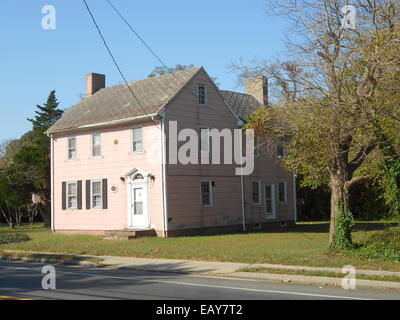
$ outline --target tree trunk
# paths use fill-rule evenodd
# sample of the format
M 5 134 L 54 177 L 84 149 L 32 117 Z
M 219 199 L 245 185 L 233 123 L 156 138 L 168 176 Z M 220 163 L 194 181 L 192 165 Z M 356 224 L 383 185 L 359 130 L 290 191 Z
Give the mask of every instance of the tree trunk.
M 345 181 L 340 177 L 336 175 L 332 175 L 330 181 L 331 198 L 330 203 L 330 228 L 329 241 L 329 245 L 331 245 L 334 239 L 336 230 L 335 229 L 335 221 L 339 214 L 339 208 L 338 204 L 341 203 L 346 206 L 348 205 L 348 195 L 345 189 Z
M 334 249 L 347 247 L 352 243 L 351 236 L 351 230 L 353 223 L 351 214 L 348 209 L 349 201 L 349 197 L 346 188 L 346 184 L 349 180 L 349 173 L 347 166 L 346 156 L 338 157 L 338 163 L 336 170 L 332 171 L 330 178 L 331 201 L 330 202 L 330 223 L 329 244 L 329 248 Z M 338 222 L 340 222 L 340 226 L 338 226 Z

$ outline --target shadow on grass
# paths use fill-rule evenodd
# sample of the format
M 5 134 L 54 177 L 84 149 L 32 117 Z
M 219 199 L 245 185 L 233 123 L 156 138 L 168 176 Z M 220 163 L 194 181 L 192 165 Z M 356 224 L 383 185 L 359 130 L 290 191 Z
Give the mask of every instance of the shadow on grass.
M 262 233 L 329 233 L 329 223 L 325 223 L 321 222 L 322 223 L 304 224 L 298 224 L 294 226 L 286 227 L 271 227 L 270 229 L 260 230 L 250 230 L 246 232 L 247 234 Z M 383 230 L 389 227 L 394 227 L 399 226 L 399 223 L 394 222 L 390 223 L 384 222 L 370 222 L 372 223 L 364 222 L 358 222 L 353 229 L 353 231 L 374 231 Z

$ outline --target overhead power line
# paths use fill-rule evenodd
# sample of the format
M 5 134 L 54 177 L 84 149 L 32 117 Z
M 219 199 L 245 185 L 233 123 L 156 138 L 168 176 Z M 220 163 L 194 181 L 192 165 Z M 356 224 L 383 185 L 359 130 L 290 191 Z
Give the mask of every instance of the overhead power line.
M 142 105 L 139 100 L 134 93 L 132 89 L 129 85 L 127 80 L 117 62 L 100 29 L 93 14 L 92 13 L 86 1 L 87 0 L 82 0 L 85 5 L 88 12 L 106 48 L 113 62 L 125 83 L 131 94 L 138 104 L 142 110 L 147 116 L 150 120 L 152 120 L 158 129 L 160 129 L 157 122 L 150 116 Z
M 133 27 L 126 19 L 122 14 L 114 5 L 110 0 L 106 0 L 110 6 L 119 16 L 122 20 L 136 36 L 149 51 L 160 63 L 161 65 L 165 67 L 170 74 L 184 87 L 195 97 L 197 98 L 197 95 L 182 81 L 174 74 L 173 70 L 167 66 L 157 53 L 149 46 L 143 38 Z

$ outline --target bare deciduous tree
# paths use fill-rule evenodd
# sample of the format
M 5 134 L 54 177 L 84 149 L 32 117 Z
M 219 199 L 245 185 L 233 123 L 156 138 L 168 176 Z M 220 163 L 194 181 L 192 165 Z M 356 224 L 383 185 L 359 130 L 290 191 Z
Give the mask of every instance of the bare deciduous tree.
M 260 60 L 253 61 L 252 66 L 234 65 L 232 67 L 239 70 L 244 77 L 261 74 L 270 76 L 271 82 L 272 107 L 260 109 L 249 118 L 249 125 L 270 139 L 287 141 L 288 154 L 283 161 L 288 167 L 304 175 L 311 181 L 328 181 L 331 191 L 331 213 L 330 244 L 331 248 L 351 245 L 350 224 L 339 226 L 338 221 L 343 220 L 348 204 L 347 187 L 358 178 L 354 173 L 376 150 L 378 145 L 384 143 L 381 139 L 395 139 L 390 130 L 382 136 L 381 131 L 391 126 L 399 120 L 399 80 L 400 62 L 399 58 L 400 42 L 399 14 L 400 6 L 398 0 L 358 0 L 351 2 L 357 10 L 356 29 L 349 29 L 345 26 L 347 11 L 344 9 L 348 1 L 336 0 L 270 0 L 266 2 L 270 12 L 286 17 L 291 23 L 290 35 L 287 39 L 288 53 L 271 63 Z

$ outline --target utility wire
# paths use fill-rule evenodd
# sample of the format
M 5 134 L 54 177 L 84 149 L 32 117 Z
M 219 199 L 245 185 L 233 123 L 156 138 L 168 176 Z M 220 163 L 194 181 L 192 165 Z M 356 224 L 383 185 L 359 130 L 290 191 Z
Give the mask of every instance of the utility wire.
M 155 52 L 146 42 L 132 26 L 125 18 L 122 14 L 113 4 L 110 0 L 106 0 L 111 7 L 119 16 L 123 21 L 150 52 L 161 64 L 161 65 L 165 67 L 170 74 L 194 96 L 195 96 L 197 100 L 197 95 L 182 81 L 177 77 L 176 76 L 172 70 L 165 64 L 158 54 L 155 53 Z
M 108 45 L 90 9 L 86 1 L 87 0 L 81 0 L 83 1 L 90 16 L 106 48 L 113 62 L 125 83 L 130 92 L 142 110 L 147 116 L 150 120 L 151 119 L 158 129 L 160 129 L 157 122 L 148 114 L 134 93 L 132 89 L 129 85 L 127 80 L 117 62 Z
M 132 26 L 126 19 L 119 10 L 115 7 L 111 1 L 112 0 L 107 0 L 107 1 L 110 6 L 119 16 L 122 20 L 136 36 L 143 44 L 149 51 L 167 70 L 173 77 L 176 80 L 185 88 L 197 99 L 198 99 L 198 95 L 192 91 L 188 85 L 177 77 L 171 68 L 168 67 L 160 57 L 146 42 Z M 218 116 L 222 116 L 211 108 L 209 107 L 208 107 L 210 111 L 217 115 Z

